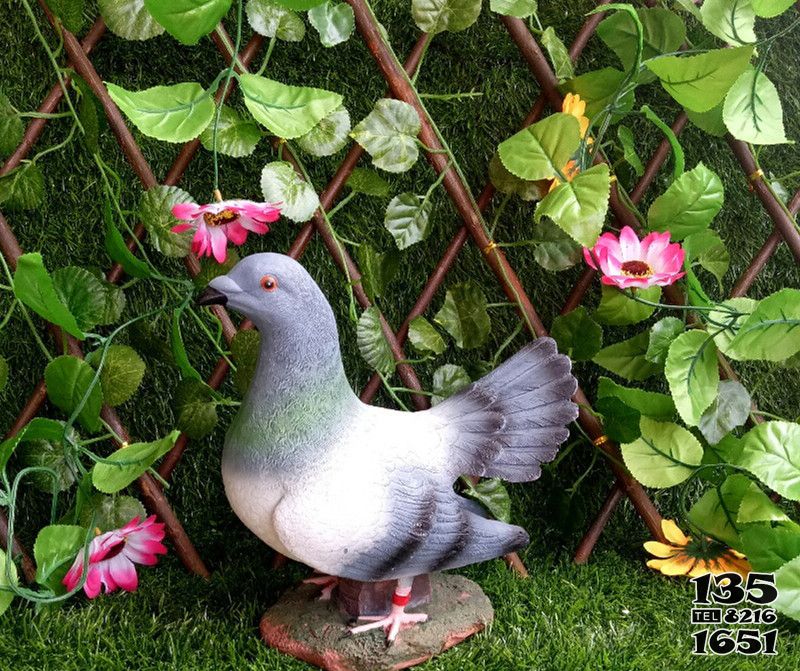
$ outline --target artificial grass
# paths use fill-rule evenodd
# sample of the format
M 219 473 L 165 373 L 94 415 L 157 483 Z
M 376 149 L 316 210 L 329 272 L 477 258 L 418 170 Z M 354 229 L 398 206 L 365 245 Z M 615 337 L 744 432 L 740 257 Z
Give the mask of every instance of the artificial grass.
M 584 444 L 536 484 L 513 486 L 514 520 L 530 530 L 534 542 L 522 555 L 533 577 L 520 581 L 497 560 L 464 571 L 483 586 L 495 605 L 498 618 L 490 630 L 427 665 L 431 669 L 553 669 L 798 668 L 797 626 L 782 620 L 778 658 L 691 659 L 690 591 L 685 584 L 658 576 L 644 567 L 641 543 L 648 534 L 627 503 L 621 506 L 587 567 L 572 566 L 569 555 L 610 485 L 609 471 L 599 460 L 571 497 L 568 491 L 591 462 L 591 450 Z M 257 618 L 278 594 L 302 575 L 298 567 L 270 570 L 270 551 L 243 528 L 227 506 L 219 477 L 219 454 L 228 416 L 212 436 L 191 443 L 168 494 L 190 535 L 215 574 L 208 584 L 187 574 L 172 554 L 153 570 L 142 570 L 140 591 L 40 610 L 17 603 L 0 621 L 0 669 L 224 669 L 228 668 L 299 669 L 307 667 L 264 648 L 257 639 Z M 450 102 L 428 100 L 427 105 L 457 154 L 475 194 L 484 182 L 487 162 L 498 142 L 513 132 L 537 95 L 537 86 L 504 29 L 486 7 L 477 24 L 463 33 L 442 35 L 433 40 L 417 85 L 425 92 L 483 91 L 483 97 Z M 101 189 L 97 172 L 79 141 L 41 161 L 48 196 L 41 211 L 5 213 L 25 250 L 41 250 L 50 268 L 70 263 L 108 268 L 109 261 L 102 249 Z M 342 93 L 354 121 L 364 116 L 386 87 L 365 47 L 357 37 L 332 49 L 321 48 L 311 29 L 300 44 L 278 43 L 268 73 L 285 82 L 322 86 Z M 91 57 L 102 77 L 131 89 L 188 80 L 210 82 L 221 67 L 221 57 L 208 39 L 189 49 L 164 36 L 139 44 L 107 36 Z M 688 127 L 682 138 L 689 168 L 701 160 L 723 177 L 727 203 L 714 225 L 730 247 L 732 262 L 725 284 L 729 288 L 772 228 L 725 143 Z M 0 32 L 6 57 L 2 66 L 2 90 L 20 110 L 34 110 L 54 81 L 50 67 L 21 8 L 14 3 L 4 11 Z M 404 253 L 400 274 L 380 304 L 392 324 L 399 325 L 460 222 L 444 192 L 436 193 L 431 238 Z M 175 370 L 151 355 L 144 388 L 119 411 L 134 437 L 151 438 L 169 431 L 174 422 L 171 399 L 178 377 Z M 0 353 L 10 361 L 13 381 L 0 395 L 0 433 L 6 431 L 41 375 L 45 362 L 20 319 L 4 330 Z M 331 300 L 340 320 L 345 365 L 355 387 L 362 387 L 370 373 L 357 352 L 354 328 L 348 320 L 345 282 L 319 240 L 313 240 L 303 260 Z M 536 266 L 529 249 L 511 249 L 509 256 L 546 323 L 552 320 L 581 267 L 555 275 Z M 800 381 L 767 364 L 736 367 L 761 408 L 790 417 L 798 415 Z M 793 32 L 771 51 L 767 71 L 782 95 L 788 137 L 799 137 L 797 82 L 800 44 Z M 343 236 L 389 250 L 394 244 L 382 225 L 386 201 L 357 197 L 333 222 Z M 249 159 L 221 159 L 223 191 L 229 196 L 258 197 L 260 168 L 275 157 L 266 142 Z M 516 325 L 512 310 L 499 308 L 492 311 L 494 329 L 486 347 L 464 353 L 451 348 L 436 364 L 419 366 L 426 387 L 437 364 L 462 363 L 473 369 L 491 356 Z M 417 38 L 407 1 L 383 0 L 375 8 L 401 58 Z M 476 278 L 492 301 L 505 300 L 478 252 L 468 244 L 444 286 Z M 749 293 L 757 298 L 783 286 L 800 286 L 800 273 L 786 249 L 781 248 Z M 541 2 L 540 17 L 569 43 L 591 3 Z M 142 191 L 107 129 L 101 140 L 102 154 L 124 179 L 123 205 L 133 211 Z M 501 241 L 530 238 L 531 206 L 510 206 L 497 229 Z M 180 185 L 202 201 L 211 189 L 211 155 L 203 151 Z M 30 546 L 34 530 L 44 523 L 48 504 L 39 492 L 25 492 L 21 534 Z M 388 177 L 394 192 L 424 192 L 435 176 L 422 160 L 409 174 Z M 285 250 L 299 227 L 283 221 L 269 235 L 248 244 L 245 251 Z M 788 145 L 763 149 L 762 164 L 779 174 L 798 168 L 796 147 Z M 164 176 L 176 152 L 175 147 L 137 136 L 157 176 Z M 129 315 L 156 306 L 161 298 L 142 282 L 128 289 Z M 185 326 L 193 362 L 206 373 L 215 358 L 189 323 Z M 615 62 L 595 37 L 580 60 L 579 73 Z M 342 154 L 306 162 L 317 189 L 325 185 Z M 647 157 L 661 138 L 651 126 L 633 118 L 640 153 Z M 650 102 L 666 120 L 679 111 L 663 92 L 651 86 L 639 102 Z M 62 140 L 68 130 L 67 121 L 51 121 L 38 149 Z M 597 371 L 589 365 L 575 367 L 590 394 Z M 674 508 L 670 492 L 654 495 L 664 511 Z M 184 271 L 179 262 L 163 261 L 164 268 L 180 277 Z M 664 170 L 650 193 L 662 192 L 668 181 Z M 154 331 L 165 339 L 167 321 L 161 319 Z M 57 42 L 40 14 L 40 24 L 53 45 Z M 719 295 L 710 276 L 703 277 L 712 295 Z M 441 291 L 430 314 L 441 305 Z

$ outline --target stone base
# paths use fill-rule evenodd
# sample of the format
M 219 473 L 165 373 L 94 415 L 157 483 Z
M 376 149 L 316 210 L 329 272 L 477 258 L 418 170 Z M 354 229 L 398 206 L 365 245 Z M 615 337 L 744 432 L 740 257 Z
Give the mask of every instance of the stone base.
M 329 671 L 390 671 L 408 668 L 422 663 L 484 629 L 493 619 L 493 609 L 488 599 L 477 584 L 459 575 L 435 574 L 431 576 L 432 599 L 429 605 L 420 610 L 429 614 L 429 621 L 401 631 L 393 646 L 387 648 L 384 631 L 380 629 L 351 636 L 334 603 L 318 601 L 319 589 L 313 585 L 302 585 L 286 593 L 263 616 L 260 625 L 261 635 L 266 644 L 284 653 Z

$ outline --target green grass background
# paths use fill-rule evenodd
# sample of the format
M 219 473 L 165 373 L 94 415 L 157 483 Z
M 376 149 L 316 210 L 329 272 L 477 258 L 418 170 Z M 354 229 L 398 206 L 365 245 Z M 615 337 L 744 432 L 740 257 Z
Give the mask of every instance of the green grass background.
M 782 621 L 777 658 L 691 658 L 690 591 L 686 583 L 661 577 L 645 567 L 641 544 L 649 535 L 628 504 L 620 506 L 587 566 L 572 566 L 570 556 L 612 481 L 600 458 L 572 496 L 567 492 L 591 463 L 591 448 L 583 445 L 537 483 L 512 487 L 514 520 L 530 530 L 533 543 L 521 554 L 532 574 L 521 581 L 498 560 L 463 571 L 481 584 L 496 606 L 496 621 L 490 630 L 426 665 L 430 669 L 797 669 L 800 663 L 796 626 Z M 307 666 L 267 649 L 257 638 L 257 620 L 265 608 L 303 575 L 299 566 L 270 570 L 271 552 L 239 523 L 227 506 L 220 481 L 219 456 L 228 415 L 212 436 L 190 444 L 167 495 L 214 575 L 208 583 L 188 575 L 172 553 L 155 570 L 142 570 L 140 591 L 39 610 L 18 603 L 0 619 L 0 669 L 301 669 Z M 539 90 L 504 29 L 486 6 L 477 24 L 462 33 L 440 35 L 432 44 L 417 84 L 421 92 L 483 91 L 483 97 L 455 102 L 429 101 L 429 108 L 454 150 L 476 194 L 484 182 L 487 162 L 498 142 L 514 132 Z M 48 195 L 40 211 L 5 213 L 25 250 L 41 250 L 50 268 L 74 264 L 108 268 L 102 245 L 101 192 L 98 172 L 78 141 L 41 161 Z M 323 49 L 311 27 L 301 44 L 278 43 L 267 73 L 285 82 L 319 86 L 341 92 L 355 123 L 386 90 L 367 49 L 357 37 L 332 49 Z M 165 36 L 137 44 L 108 35 L 91 56 L 102 78 L 132 89 L 189 80 L 209 83 L 221 68 L 221 57 L 209 39 L 190 49 Z M 719 173 L 726 187 L 726 204 L 714 225 L 730 248 L 732 263 L 725 284 L 728 290 L 772 228 L 724 142 L 689 126 L 682 137 L 689 168 L 701 160 Z M 19 3 L 3 3 L 0 24 L 2 90 L 20 110 L 34 110 L 54 81 L 50 66 Z M 405 252 L 399 276 L 379 304 L 394 325 L 399 325 L 460 222 L 442 190 L 436 194 L 431 238 Z M 175 369 L 150 356 L 144 388 L 119 411 L 134 436 L 149 439 L 168 431 L 175 423 L 170 401 L 178 378 Z M 2 334 L 0 353 L 10 361 L 13 380 L 0 396 L 0 434 L 6 431 L 41 375 L 45 363 L 22 323 L 15 319 Z M 370 374 L 356 350 L 353 325 L 347 321 L 346 285 L 320 241 L 315 238 L 303 260 L 328 295 L 340 319 L 345 364 L 354 386 L 361 388 Z M 581 268 L 554 275 L 535 265 L 530 249 L 519 248 L 508 255 L 546 323 L 550 323 Z M 798 415 L 799 377 L 762 364 L 738 367 L 761 408 L 789 417 Z M 789 138 L 800 137 L 797 57 L 800 45 L 796 32 L 784 37 L 770 53 L 767 71 L 781 94 Z M 358 197 L 334 221 L 341 235 L 389 250 L 394 244 L 382 225 L 386 201 Z M 258 198 L 260 169 L 275 156 L 265 141 L 249 159 L 221 159 L 222 190 L 228 196 Z M 434 364 L 419 367 L 426 387 L 435 366 L 448 361 L 472 366 L 491 356 L 516 325 L 511 310 L 493 309 L 493 333 L 486 347 L 465 353 L 452 348 Z M 418 35 L 405 0 L 382 0 L 374 6 L 402 58 Z M 749 293 L 757 298 L 784 286 L 800 286 L 800 274 L 790 254 L 782 246 Z M 569 44 L 591 3 L 562 2 L 541 1 L 540 17 Z M 445 285 L 470 278 L 480 281 L 491 301 L 505 300 L 478 252 L 468 245 Z M 124 177 L 124 206 L 133 210 L 142 191 L 107 128 L 101 142 L 103 156 Z M 180 185 L 202 201 L 210 196 L 212 168 L 210 153 L 202 151 Z M 498 228 L 498 240 L 530 238 L 532 207 L 509 206 Z M 21 535 L 30 547 L 36 528 L 47 522 L 44 495 L 29 492 L 24 496 Z M 389 177 L 394 194 L 408 189 L 422 194 L 436 176 L 423 160 L 410 173 Z M 248 242 L 245 252 L 286 249 L 299 227 L 284 220 L 266 237 Z M 797 148 L 786 145 L 762 150 L 763 165 L 778 175 L 799 168 Z M 176 147 L 137 136 L 157 176 L 164 176 L 176 153 Z M 158 304 L 160 292 L 140 283 L 127 292 L 129 315 Z M 579 73 L 615 62 L 595 37 L 580 60 Z M 678 107 L 653 85 L 639 95 L 666 119 L 674 118 Z M 207 373 L 215 357 L 187 323 L 191 359 Z M 307 162 L 316 188 L 324 187 L 341 155 Z M 639 151 L 647 158 L 660 139 L 657 131 L 633 117 Z M 69 122 L 50 121 L 38 149 L 64 139 Z M 580 364 L 575 368 L 589 393 L 598 371 Z M 675 507 L 669 493 L 653 493 L 657 503 L 669 513 Z M 790 16 L 758 27 L 760 34 L 789 24 Z M 669 173 L 662 170 L 651 193 L 664 191 Z M 702 279 L 712 295 L 722 296 L 711 277 Z M 165 268 L 181 277 L 181 263 L 164 261 Z M 57 42 L 37 10 L 46 37 Z M 608 329 L 607 343 L 623 335 Z M 163 319 L 154 330 L 165 339 Z M 430 314 L 442 303 L 441 291 Z

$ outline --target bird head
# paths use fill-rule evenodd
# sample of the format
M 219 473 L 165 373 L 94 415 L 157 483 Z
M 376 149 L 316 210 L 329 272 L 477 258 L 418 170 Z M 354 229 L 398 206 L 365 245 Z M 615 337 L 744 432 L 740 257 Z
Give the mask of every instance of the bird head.
M 288 256 L 275 253 L 260 253 L 245 257 L 227 274 L 214 278 L 196 300 L 199 305 L 219 304 L 236 311 L 248 318 L 262 331 L 293 331 L 302 323 L 308 325 L 311 320 L 317 321 L 329 316 L 332 321 L 333 315 L 327 301 L 314 280 L 298 262 Z

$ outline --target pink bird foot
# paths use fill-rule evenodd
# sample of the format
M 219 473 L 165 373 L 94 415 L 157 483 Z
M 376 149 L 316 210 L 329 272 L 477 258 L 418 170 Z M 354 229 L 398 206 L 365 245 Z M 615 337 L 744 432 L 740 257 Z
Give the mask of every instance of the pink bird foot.
M 386 616 L 370 616 L 359 618 L 370 623 L 357 626 L 349 630 L 351 635 L 362 633 L 374 629 L 383 628 L 387 636 L 387 645 L 393 644 L 400 630 L 411 627 L 415 624 L 427 621 L 428 615 L 424 613 L 406 613 L 404 608 L 410 602 L 412 581 L 400 579 L 393 596 L 391 612 Z
M 333 589 L 337 586 L 339 581 L 338 577 L 322 574 L 315 575 L 302 581 L 302 584 L 312 584 L 321 586 L 321 590 L 319 598 L 320 601 L 329 601 L 332 595 Z

